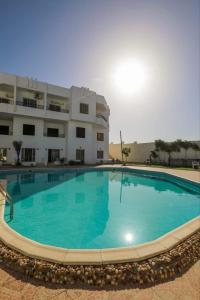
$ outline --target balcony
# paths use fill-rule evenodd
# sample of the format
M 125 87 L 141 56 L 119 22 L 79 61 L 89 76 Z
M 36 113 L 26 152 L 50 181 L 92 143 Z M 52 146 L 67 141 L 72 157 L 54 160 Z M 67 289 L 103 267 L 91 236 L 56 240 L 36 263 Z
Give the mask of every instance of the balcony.
M 103 115 L 99 113 L 97 113 L 96 116 L 96 123 L 99 125 L 104 127 L 105 128 L 109 127 L 108 126 L 108 122 L 104 115 Z
M 14 101 L 8 98 L 0 97 L 0 103 L 6 104 L 10 104 L 13 105 L 14 103 Z
M 44 105 L 38 105 L 36 101 L 34 99 L 30 99 L 24 98 L 23 102 L 22 100 L 18 100 L 16 101 L 16 105 L 21 106 L 33 108 L 38 109 L 44 109 Z
M 102 119 L 106 122 L 107 122 L 107 120 L 104 116 L 104 115 L 98 113 L 97 115 L 96 113 L 96 117 Z
M 47 108 L 47 110 L 54 111 L 54 112 L 69 113 L 69 110 L 67 109 L 63 109 L 59 106 L 55 105 L 49 105 Z

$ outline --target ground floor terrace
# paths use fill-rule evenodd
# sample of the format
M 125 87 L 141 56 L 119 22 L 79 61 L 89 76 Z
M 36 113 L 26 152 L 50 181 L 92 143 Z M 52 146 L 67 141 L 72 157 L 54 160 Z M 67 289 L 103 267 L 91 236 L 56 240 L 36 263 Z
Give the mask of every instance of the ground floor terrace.
M 49 163 L 56 164 L 56 165 L 68 163 L 71 161 L 77 161 L 92 164 L 108 160 L 108 129 L 102 126 L 92 122 L 68 121 L 46 119 L 21 116 L 11 116 L 8 114 L 0 114 L 0 165 L 15 165 L 17 161 L 16 145 L 14 146 L 13 142 L 21 143 L 21 149 L 19 156 L 20 164 L 27 166 L 43 166 Z
M 77 286 L 71 287 L 67 287 L 53 283 L 44 283 L 38 280 L 31 279 L 24 275 L 20 275 L 19 272 L 14 272 L 11 267 L 6 267 L 2 260 L 0 262 L 0 299 L 84 299 L 82 300 L 93 299 L 109 300 L 116 299 L 125 300 L 140 299 L 144 300 L 149 299 L 181 299 L 190 299 L 198 300 L 200 297 L 199 281 L 200 283 L 200 266 L 199 261 L 192 264 L 186 268 L 172 280 L 164 280 L 163 283 L 147 285 L 135 285 L 134 287 L 128 283 L 126 284 L 125 288 L 121 287 L 98 288 L 82 287 Z M 198 171 L 177 170 L 168 168 L 161 171 L 199 183 L 200 181 L 200 172 Z M 160 171 L 160 168 L 146 167 L 133 167 L 142 170 Z

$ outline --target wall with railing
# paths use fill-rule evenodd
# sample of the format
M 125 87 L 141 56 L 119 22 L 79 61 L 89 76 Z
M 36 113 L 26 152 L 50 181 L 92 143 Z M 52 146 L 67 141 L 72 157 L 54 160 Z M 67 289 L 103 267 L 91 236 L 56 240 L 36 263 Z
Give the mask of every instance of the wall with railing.
M 140 162 L 142 163 L 149 159 L 150 153 L 153 150 L 155 150 L 155 146 L 154 143 L 138 143 L 134 142 L 136 143 L 123 144 L 123 147 L 127 147 L 131 149 L 131 152 L 128 158 L 129 163 L 130 162 Z M 180 152 L 173 152 L 171 156 L 172 156 L 172 159 L 189 159 L 193 160 L 200 159 L 200 151 L 197 151 L 190 149 L 186 152 L 182 148 Z M 120 143 L 116 144 L 111 143 L 109 146 L 109 155 L 111 159 L 117 159 L 121 160 L 121 145 Z M 168 155 L 167 154 L 163 152 L 159 152 L 159 158 L 156 159 L 157 162 L 161 161 L 167 163 L 168 159 Z M 196 141 L 195 143 L 197 143 L 200 147 L 200 141 Z

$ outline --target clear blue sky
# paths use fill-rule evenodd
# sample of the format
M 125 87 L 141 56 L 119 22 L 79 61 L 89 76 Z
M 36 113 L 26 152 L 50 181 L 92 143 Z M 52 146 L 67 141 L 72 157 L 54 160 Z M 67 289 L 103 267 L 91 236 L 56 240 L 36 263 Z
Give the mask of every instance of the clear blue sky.
M 123 139 L 128 142 L 136 141 L 152 141 L 158 138 L 172 140 L 177 138 L 190 139 L 200 139 L 200 133 L 200 91 L 199 87 L 200 77 L 200 0 L 194 0 L 87 0 L 31 0 L 0 0 L 0 71 L 26 76 L 30 76 L 40 80 L 68 87 L 72 85 L 86 86 L 105 96 L 109 104 L 111 112 L 110 123 L 110 141 L 119 142 L 119 129 L 123 131 Z M 138 57 L 148 65 L 152 75 L 151 83 L 147 90 L 138 95 L 128 97 L 120 95 L 111 82 L 112 71 L 116 64 L 128 57 Z

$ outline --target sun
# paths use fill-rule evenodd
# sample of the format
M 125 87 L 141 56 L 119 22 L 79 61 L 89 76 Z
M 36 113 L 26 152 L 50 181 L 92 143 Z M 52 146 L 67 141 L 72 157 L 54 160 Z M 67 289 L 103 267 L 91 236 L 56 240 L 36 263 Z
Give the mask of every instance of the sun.
M 113 74 L 113 79 L 114 85 L 117 90 L 123 94 L 128 95 L 133 95 L 133 94 L 141 92 L 145 87 L 147 83 L 148 76 L 148 72 L 147 68 L 144 63 L 136 59 L 129 59 L 117 64 Z

